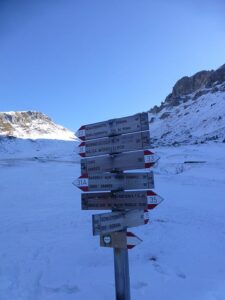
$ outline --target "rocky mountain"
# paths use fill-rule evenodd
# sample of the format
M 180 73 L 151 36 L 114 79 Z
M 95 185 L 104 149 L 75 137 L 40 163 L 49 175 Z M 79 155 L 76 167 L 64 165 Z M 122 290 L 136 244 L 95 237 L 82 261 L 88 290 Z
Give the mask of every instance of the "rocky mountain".
M 190 77 L 186 76 L 177 81 L 172 90 L 172 93 L 167 96 L 160 106 L 155 106 L 149 110 L 149 118 L 151 125 L 151 134 L 152 146 L 188 144 L 204 143 L 210 141 L 225 142 L 225 64 L 216 70 L 204 71 L 199 72 Z M 38 139 L 73 140 L 75 139 L 74 133 L 61 126 L 56 124 L 47 116 L 39 112 L 26 111 L 28 112 L 6 112 L 0 113 L 0 137 L 14 137 L 33 140 Z
M 162 102 L 160 106 L 154 106 L 149 112 L 151 127 L 151 137 L 154 145 L 170 145 L 196 143 L 203 143 L 212 140 L 214 141 L 225 142 L 225 64 L 216 70 L 204 71 L 199 72 L 190 77 L 186 76 L 177 81 L 173 88 L 172 93 L 167 96 L 164 102 Z
M 46 161 L 75 161 L 77 156 L 76 153 L 76 142 L 74 133 L 63 127 L 54 123 L 49 117 L 39 112 L 34 112 L 28 111 L 26 112 L 4 112 L 0 113 L 0 165 L 8 164 L 11 159 L 20 161 L 27 160 L 32 160 L 45 162 Z
M 46 139 L 67 140 L 73 140 L 75 137 L 73 133 L 67 129 L 61 126 L 56 124 L 47 116 L 39 112 L 28 111 L 24 112 L 0 112 L 0 136 L 15 137 L 19 138 L 32 139 Z

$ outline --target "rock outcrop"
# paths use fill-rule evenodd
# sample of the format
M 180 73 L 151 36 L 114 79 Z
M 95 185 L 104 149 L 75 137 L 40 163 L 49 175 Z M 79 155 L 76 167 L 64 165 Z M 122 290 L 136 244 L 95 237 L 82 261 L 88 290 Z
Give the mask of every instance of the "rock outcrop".
M 154 106 L 149 112 L 149 117 L 151 125 L 151 132 L 152 140 L 154 145 L 174 145 L 182 143 L 188 144 L 191 143 L 203 143 L 209 141 L 225 141 L 225 64 L 215 71 L 201 71 L 190 77 L 184 77 L 177 81 L 173 88 L 172 93 L 167 96 L 160 106 Z
M 186 76 L 177 81 L 172 90 L 172 93 L 167 96 L 160 106 L 154 106 L 149 112 L 155 113 L 160 112 L 164 107 L 169 106 L 177 106 L 182 103 L 187 101 L 192 98 L 194 100 L 203 95 L 204 94 L 208 93 L 209 89 L 213 92 L 221 91 L 225 91 L 225 76 L 225 64 L 216 70 L 205 71 L 205 70 L 199 72 L 190 77 Z M 218 86 L 221 85 L 223 86 Z
M 61 126 L 54 123 L 49 117 L 44 114 L 40 112 L 27 111 L 21 112 L 0 112 L 0 136 L 8 136 L 13 137 L 24 138 L 37 139 L 37 138 L 70 140 L 75 138 L 73 133 L 67 129 Z

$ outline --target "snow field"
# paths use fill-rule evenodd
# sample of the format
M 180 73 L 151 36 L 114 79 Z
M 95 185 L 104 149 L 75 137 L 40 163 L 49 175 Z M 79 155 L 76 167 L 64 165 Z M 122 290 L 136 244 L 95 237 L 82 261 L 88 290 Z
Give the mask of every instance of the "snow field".
M 114 287 L 113 250 L 99 247 L 99 237 L 92 237 L 91 215 L 99 211 L 80 211 L 80 191 L 72 185 L 72 181 L 81 174 L 77 156 L 73 163 L 69 155 L 63 158 L 63 150 L 58 153 L 54 153 L 56 161 L 46 160 L 29 160 L 28 153 L 18 161 L 13 153 L 13 159 L 0 159 L 0 201 L 1 205 L 0 220 L 0 300 L 52 300 L 87 299 L 110 300 L 115 298 Z M 159 206 L 150 212 L 150 225 L 129 229 L 143 240 L 141 244 L 129 251 L 130 267 L 131 291 L 132 300 L 144 300 L 148 299 L 161 300 L 223 300 L 225 292 L 224 284 L 225 276 L 224 254 L 225 250 L 225 199 L 224 195 L 225 181 L 225 144 L 209 144 L 168 148 L 159 148 L 154 150 L 161 158 L 155 169 L 155 191 L 165 199 Z M 203 162 L 193 164 L 184 162 L 194 160 Z

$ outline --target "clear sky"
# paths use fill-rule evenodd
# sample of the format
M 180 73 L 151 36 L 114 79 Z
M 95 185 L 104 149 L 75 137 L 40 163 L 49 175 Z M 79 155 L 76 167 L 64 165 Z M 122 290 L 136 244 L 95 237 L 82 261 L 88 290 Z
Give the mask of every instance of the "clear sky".
M 225 0 L 217 0 L 95 0 L 0 0 L 0 111 L 31 110 L 40 111 L 48 115 L 56 122 L 74 130 L 85 124 L 128 115 L 148 110 L 155 105 L 159 105 L 171 91 L 175 82 L 183 76 L 189 76 L 203 69 L 215 69 L 225 63 Z

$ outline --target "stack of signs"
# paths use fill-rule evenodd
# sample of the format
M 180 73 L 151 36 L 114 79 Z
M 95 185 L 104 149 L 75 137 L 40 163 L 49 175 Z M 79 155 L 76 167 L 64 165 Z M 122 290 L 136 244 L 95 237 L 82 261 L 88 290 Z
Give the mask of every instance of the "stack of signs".
M 152 209 L 160 203 L 163 199 L 150 189 L 154 189 L 154 178 L 153 173 L 149 170 L 159 158 L 154 153 L 149 150 L 150 146 L 150 139 L 148 113 L 140 113 L 132 116 L 110 120 L 93 124 L 82 126 L 76 134 L 78 138 L 82 140 L 79 146 L 79 153 L 81 157 L 81 176 L 76 180 L 73 183 L 84 192 L 81 196 L 81 205 L 83 210 L 112 210 L 112 212 L 93 215 L 92 221 L 93 227 L 93 235 L 100 235 L 100 245 L 104 247 L 123 248 L 131 249 L 142 241 L 132 233 L 125 230 L 128 228 L 146 224 L 148 221 L 148 210 Z M 143 172 L 132 172 L 132 170 L 143 169 Z

